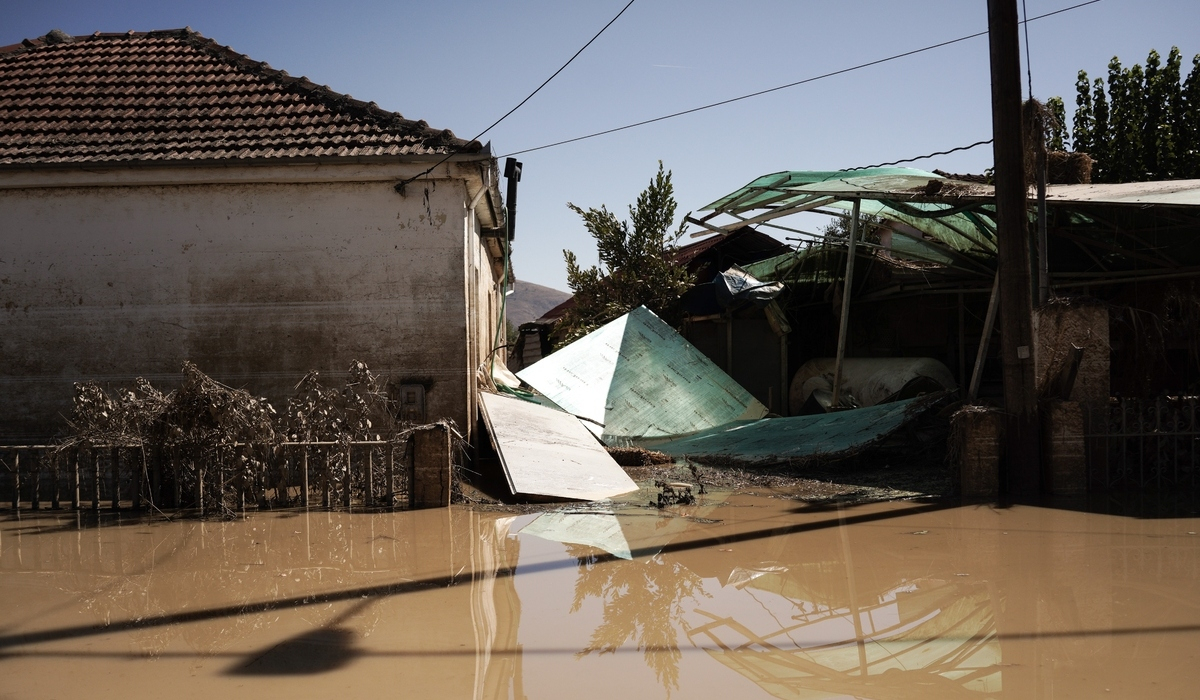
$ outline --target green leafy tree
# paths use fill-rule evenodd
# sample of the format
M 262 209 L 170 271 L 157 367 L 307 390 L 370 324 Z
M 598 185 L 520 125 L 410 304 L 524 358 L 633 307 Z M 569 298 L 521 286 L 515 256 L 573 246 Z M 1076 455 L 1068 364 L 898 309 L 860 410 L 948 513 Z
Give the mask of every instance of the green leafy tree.
M 1097 182 L 1125 182 L 1146 180 L 1200 177 L 1200 55 L 1193 59 L 1191 71 L 1185 80 L 1182 75 L 1182 55 L 1178 47 L 1173 47 L 1164 61 L 1157 51 L 1151 49 L 1144 67 L 1136 64 L 1125 69 L 1117 56 L 1108 63 L 1107 80 L 1097 78 L 1090 85 L 1086 71 L 1079 71 L 1076 83 L 1076 106 L 1071 140 L 1076 151 L 1089 153 L 1095 161 L 1092 179 Z M 1053 110 L 1056 97 L 1046 103 Z
M 1047 124 L 1046 145 L 1049 150 L 1056 151 L 1065 151 L 1068 138 L 1066 126 L 1065 106 L 1061 97 L 1053 97 L 1048 99 L 1045 106 L 1047 115 Z
M 585 226 L 596 242 L 602 267 L 580 267 L 575 253 L 564 249 L 569 287 L 574 294 L 575 306 L 564 314 L 556 334 L 558 344 L 567 344 L 643 304 L 673 326 L 680 321 L 679 297 L 691 286 L 693 279 L 684 266 L 674 261 L 674 253 L 684 230 L 684 222 L 672 231 L 677 205 L 674 198 L 670 171 L 664 171 L 661 161 L 657 174 L 629 210 L 629 221 L 621 221 L 605 207 L 584 209 L 572 203 L 567 206 L 582 217 Z
M 1094 120 L 1093 133 L 1093 149 L 1092 156 L 1096 162 L 1093 179 L 1098 182 L 1108 182 L 1109 159 L 1111 139 L 1109 127 L 1109 107 L 1102 78 L 1096 78 L 1093 84 L 1093 95 L 1092 99 Z
M 1108 172 L 1109 182 L 1126 182 L 1145 180 L 1141 137 L 1145 106 L 1143 96 L 1143 74 L 1140 64 L 1128 69 L 1123 68 L 1119 59 L 1115 55 L 1108 65 L 1108 86 L 1110 113 L 1110 155 Z
M 1076 108 L 1073 119 L 1073 128 L 1072 141 L 1075 152 L 1092 153 L 1094 146 L 1093 136 L 1095 125 L 1095 118 L 1093 113 L 1092 98 L 1089 79 L 1086 71 L 1080 70 L 1077 75 L 1076 88 Z
M 1178 121 L 1180 141 L 1178 149 L 1181 161 L 1180 176 L 1186 178 L 1200 178 L 1200 54 L 1193 58 L 1191 71 L 1182 86 Z

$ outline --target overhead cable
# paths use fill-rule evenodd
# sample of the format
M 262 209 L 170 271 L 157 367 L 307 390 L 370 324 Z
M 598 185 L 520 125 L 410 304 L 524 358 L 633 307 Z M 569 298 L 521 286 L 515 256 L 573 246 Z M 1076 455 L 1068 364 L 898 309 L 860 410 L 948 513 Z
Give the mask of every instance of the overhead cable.
M 851 171 L 869 169 L 901 164 L 931 158 L 936 156 L 947 155 L 956 152 L 968 150 L 982 145 L 991 144 L 994 139 L 988 139 L 975 142 L 969 145 L 956 147 L 945 151 L 940 151 L 920 156 L 893 161 L 879 164 L 842 169 L 840 172 L 847 172 Z
M 579 49 L 561 66 L 541 84 L 515 106 L 467 142 L 476 141 L 489 132 L 524 105 L 565 69 L 602 34 L 625 13 L 636 0 L 630 0 L 627 4 L 586 43 Z M 403 181 L 395 187 L 400 191 L 403 186 L 427 175 L 454 155 L 458 153 L 458 149 L 453 149 L 445 157 L 418 175 Z
M 514 151 L 499 157 L 507 157 L 551 148 L 626 130 L 722 106 L 855 71 L 933 50 L 987 35 L 989 31 L 985 30 L 953 39 L 812 77 L 681 111 L 589 134 L 535 147 Z M 1039 20 L 1101 2 L 1101 0 L 1089 0 L 1071 6 L 1026 19 L 1023 23 Z

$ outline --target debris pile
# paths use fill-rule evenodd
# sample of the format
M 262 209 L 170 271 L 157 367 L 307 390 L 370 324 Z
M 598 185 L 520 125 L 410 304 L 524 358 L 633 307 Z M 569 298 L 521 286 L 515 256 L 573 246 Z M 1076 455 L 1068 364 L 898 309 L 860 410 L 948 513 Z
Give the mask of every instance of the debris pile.
M 60 442 L 59 451 L 84 448 L 94 455 L 130 447 L 140 454 L 140 465 L 128 467 L 147 475 L 150 458 L 171 460 L 177 489 L 195 495 L 196 504 L 203 509 L 229 510 L 230 498 L 249 499 L 263 505 L 272 486 L 275 502 L 289 502 L 281 453 L 286 448 L 315 451 L 326 464 L 347 465 L 351 450 L 363 451 L 362 442 L 368 442 L 368 465 L 384 447 L 404 449 L 410 427 L 399 420 L 379 380 L 361 360 L 351 363 L 345 385 L 339 389 L 323 385 L 316 370 L 304 376 L 288 399 L 286 413 L 280 417 L 267 399 L 219 383 L 186 360 L 182 366 L 183 382 L 177 390 L 165 394 L 140 377 L 132 389 L 120 388 L 111 394 L 95 382 L 76 383 L 70 435 Z M 322 484 L 328 498 L 330 488 L 342 491 L 348 501 L 350 495 L 346 489 L 349 466 L 324 470 L 329 483 Z M 371 475 L 367 485 L 357 484 L 360 491 L 371 487 Z M 389 484 L 384 493 L 394 493 Z

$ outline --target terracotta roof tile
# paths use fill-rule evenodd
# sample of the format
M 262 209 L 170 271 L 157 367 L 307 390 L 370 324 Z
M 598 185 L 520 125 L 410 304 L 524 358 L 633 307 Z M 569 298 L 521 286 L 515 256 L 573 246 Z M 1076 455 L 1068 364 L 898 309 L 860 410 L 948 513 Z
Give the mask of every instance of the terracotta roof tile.
M 189 29 L 73 37 L 57 32 L 0 49 L 0 165 L 224 159 L 262 159 L 322 156 L 409 156 L 480 152 L 483 146 L 456 138 L 450 131 L 436 129 L 315 84 L 304 77 L 296 78 L 221 46 Z

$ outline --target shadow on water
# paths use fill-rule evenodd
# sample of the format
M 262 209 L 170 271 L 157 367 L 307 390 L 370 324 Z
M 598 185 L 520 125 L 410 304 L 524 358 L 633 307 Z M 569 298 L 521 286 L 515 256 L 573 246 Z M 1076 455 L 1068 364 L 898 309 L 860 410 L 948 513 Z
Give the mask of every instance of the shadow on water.
M 335 671 L 349 664 L 357 655 L 354 650 L 353 643 L 357 635 L 352 630 L 336 627 L 330 627 L 313 630 L 283 642 L 264 653 L 235 666 L 225 673 L 232 675 L 312 675 Z

